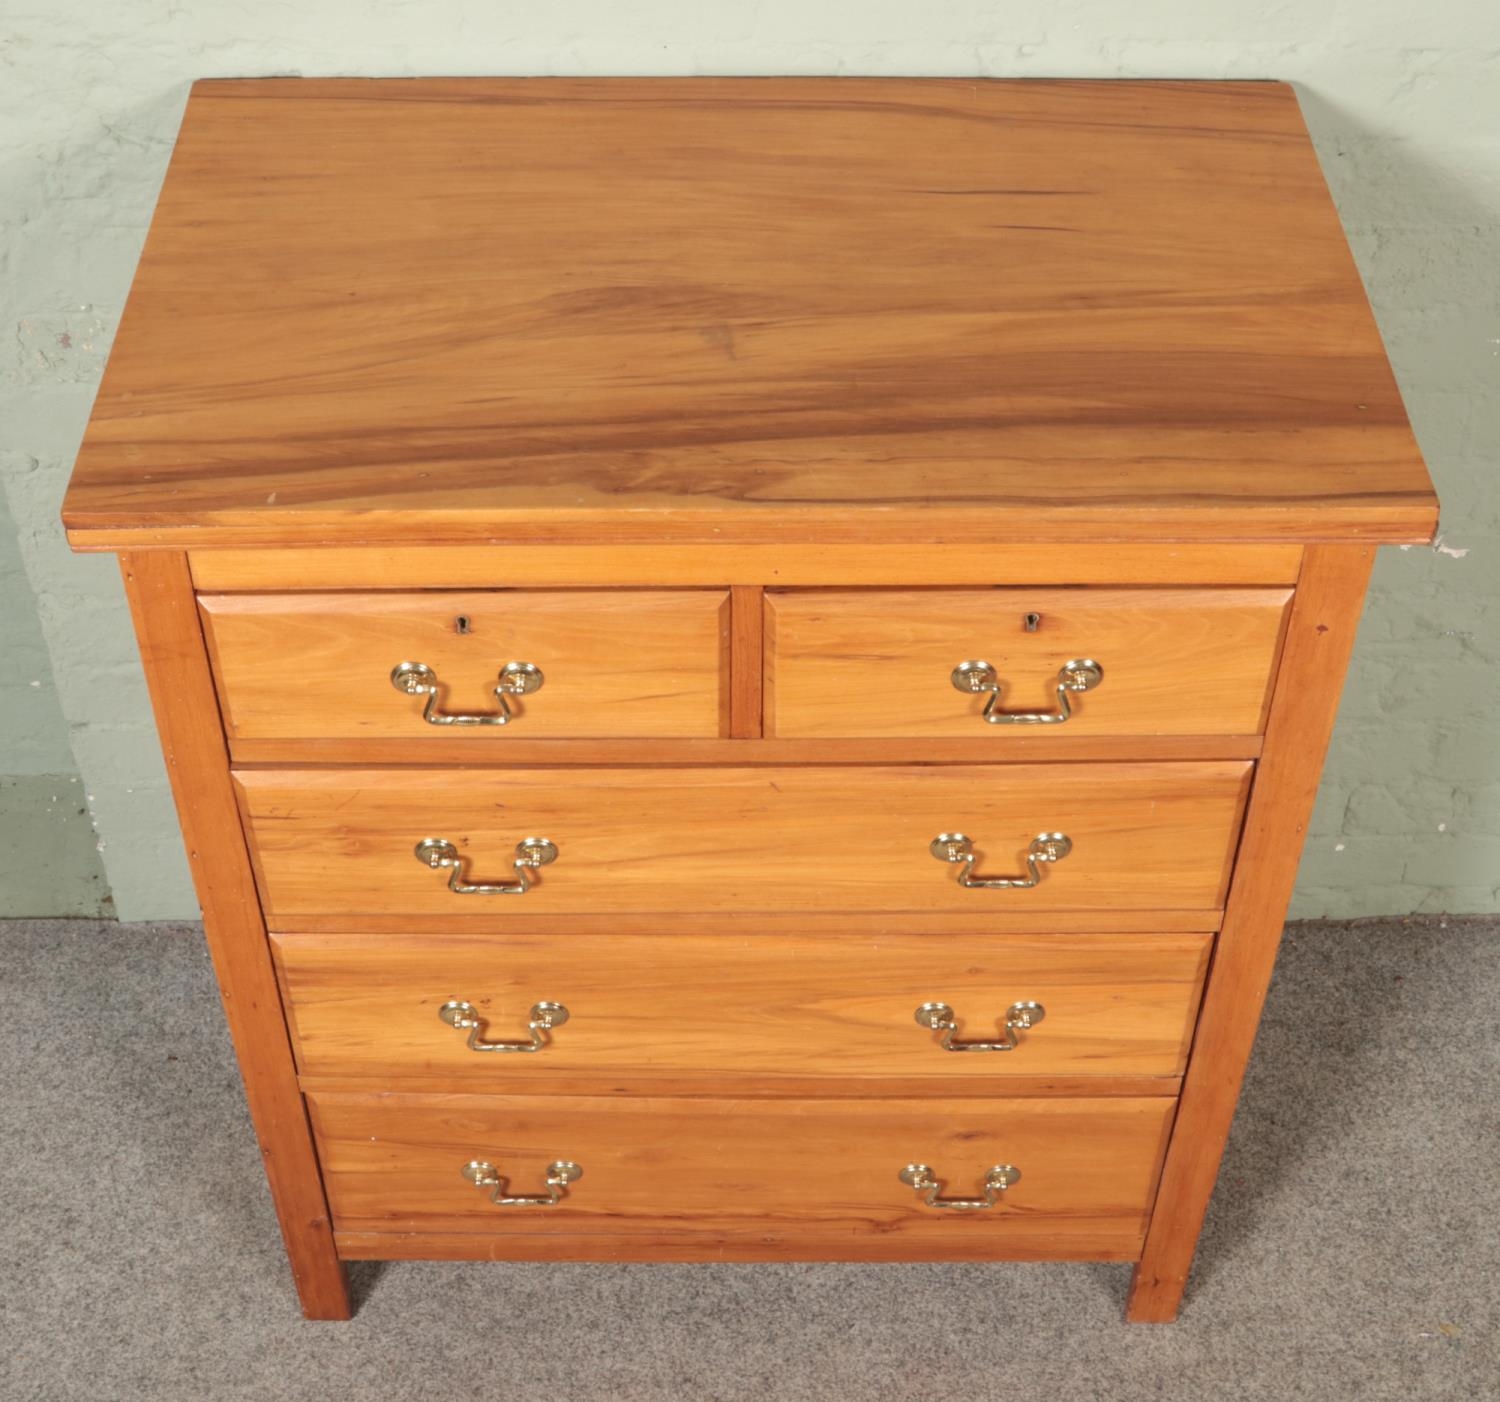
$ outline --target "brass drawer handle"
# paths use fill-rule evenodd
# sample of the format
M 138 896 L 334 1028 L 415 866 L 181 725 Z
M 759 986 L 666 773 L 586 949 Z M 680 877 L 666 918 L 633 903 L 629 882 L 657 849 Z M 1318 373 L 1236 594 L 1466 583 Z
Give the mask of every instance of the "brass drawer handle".
M 417 859 L 434 870 L 449 869 L 450 873 L 448 884 L 450 890 L 459 895 L 525 894 L 536 881 L 529 872 L 557 860 L 559 853 L 555 844 L 546 838 L 528 837 L 517 844 L 515 858 L 512 864 L 517 876 L 516 881 L 501 883 L 472 883 L 464 880 L 464 868 L 468 858 L 459 853 L 454 843 L 444 838 L 427 838 L 417 844 L 414 850 Z
M 1021 1179 L 1021 1171 L 1011 1164 L 996 1165 L 989 1169 L 984 1180 L 983 1197 L 940 1197 L 943 1184 L 928 1165 L 913 1163 L 899 1171 L 899 1180 L 916 1191 L 925 1205 L 932 1208 L 956 1210 L 984 1210 L 994 1206 L 1006 1190 Z
M 1004 685 L 993 665 L 985 660 L 964 660 L 949 674 L 953 687 L 964 694 L 975 695 L 989 693 L 989 699 L 982 713 L 983 720 L 993 725 L 1055 725 L 1067 722 L 1073 715 L 1068 695 L 1091 691 L 1103 681 L 1103 666 L 1091 659 L 1070 659 L 1061 666 L 1056 679 L 1057 710 L 1053 712 L 1010 712 L 997 710 Z
M 438 709 L 443 685 L 432 668 L 420 662 L 403 661 L 393 669 L 390 679 L 394 688 L 405 695 L 428 697 L 421 718 L 429 724 L 443 726 L 503 726 L 515 718 L 507 697 L 529 695 L 541 689 L 545 679 L 541 670 L 532 663 L 513 660 L 502 667 L 493 693 L 500 709 L 493 713 L 445 713 Z
M 918 1024 L 941 1034 L 938 1041 L 943 1050 L 951 1052 L 1003 1052 L 1015 1050 L 1020 1041 L 1015 1032 L 1033 1028 L 1045 1018 L 1045 1008 L 1039 1002 L 1019 1000 L 1007 1009 L 1002 1027 L 1005 1037 L 1003 1041 L 957 1040 L 958 1022 L 952 1006 L 942 1002 L 926 1002 L 915 1009 L 915 1019 Z
M 1028 889 L 1037 886 L 1041 878 L 1040 866 L 1064 860 L 1072 850 L 1072 840 L 1064 834 L 1043 832 L 1032 840 L 1026 852 L 1027 875 L 1023 877 L 1002 877 L 984 878 L 975 876 L 972 871 L 978 859 L 971 839 L 962 833 L 940 833 L 929 845 L 930 854 L 938 860 L 962 865 L 958 875 L 958 883 L 963 887 L 993 889 L 1015 888 Z
M 463 1177 L 480 1189 L 492 1189 L 490 1200 L 493 1204 L 505 1207 L 550 1207 L 558 1205 L 567 1195 L 568 1185 L 583 1176 L 583 1169 L 579 1164 L 569 1161 L 556 1161 L 548 1166 L 545 1181 L 546 1193 L 537 1195 L 510 1195 L 509 1180 L 487 1161 L 474 1160 L 463 1166 L 461 1170 Z
M 461 1031 L 468 1030 L 467 1048 L 476 1052 L 535 1054 L 551 1044 L 546 1033 L 568 1021 L 569 1011 L 562 1003 L 543 1001 L 532 1005 L 528 1025 L 529 1037 L 525 1040 L 483 1040 L 482 1034 L 486 1024 L 471 1002 L 454 998 L 438 1008 L 438 1016 L 444 1023 Z

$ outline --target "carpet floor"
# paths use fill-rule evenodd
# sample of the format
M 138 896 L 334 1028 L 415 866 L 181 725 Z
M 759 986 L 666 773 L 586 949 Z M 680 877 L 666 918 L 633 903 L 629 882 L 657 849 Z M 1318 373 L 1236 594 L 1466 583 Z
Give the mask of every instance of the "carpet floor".
M 1129 1268 L 1116 1265 L 639 1266 L 421 1263 L 355 1266 L 359 1314 L 351 1324 L 307 1324 L 297 1314 L 207 959 L 196 926 L 53 921 L 0 922 L 0 1396 L 7 1402 L 198 1402 L 528 1397 L 567 1402 L 799 1402 L 1201 1399 L 1479 1399 L 1500 1397 L 1500 1220 L 1496 1009 L 1500 1007 L 1500 919 L 1432 919 L 1290 926 L 1183 1317 L 1172 1327 L 1128 1327 L 1120 1321 Z

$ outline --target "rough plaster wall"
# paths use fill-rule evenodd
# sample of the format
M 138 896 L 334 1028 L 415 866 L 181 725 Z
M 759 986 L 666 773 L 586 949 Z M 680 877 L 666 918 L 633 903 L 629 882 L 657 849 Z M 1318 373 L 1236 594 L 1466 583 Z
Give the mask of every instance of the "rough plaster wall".
M 0 717 L 4 717 L 4 763 L 0 770 L 9 777 L 72 773 L 74 766 L 65 725 L 57 706 L 50 661 L 24 569 L 14 523 L 7 508 L 6 497 L 0 493 L 0 664 Z
M 38 916 L 100 916 L 111 910 L 103 868 L 57 698 L 49 658 L 5 494 L 0 491 L 0 912 Z
M 1164 0 L 735 0 L 554 0 L 545 7 L 506 0 L 325 0 L 321 3 L 139 0 L 0 0 L 0 267 L 0 423 L 5 424 L 3 473 L 71 733 L 122 918 L 174 917 L 194 911 L 112 561 L 68 556 L 53 521 L 191 77 L 276 74 L 818 74 L 1281 78 L 1295 80 L 1445 504 L 1443 546 L 1384 554 L 1303 871 L 1296 911 L 1302 915 L 1500 909 L 1500 720 L 1492 703 L 1500 579 L 1500 497 L 1485 480 L 1500 441 L 1500 20 L 1492 0 Z

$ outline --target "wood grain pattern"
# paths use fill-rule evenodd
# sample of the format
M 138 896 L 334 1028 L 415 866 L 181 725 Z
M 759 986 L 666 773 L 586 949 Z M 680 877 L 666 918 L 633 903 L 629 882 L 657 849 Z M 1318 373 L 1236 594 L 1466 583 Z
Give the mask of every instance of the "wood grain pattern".
M 395 938 L 298 934 L 277 936 L 274 945 L 303 1076 L 447 1077 L 455 1090 L 523 1092 L 547 1090 L 556 1078 L 696 1077 L 721 1089 L 739 1077 L 825 1077 L 838 1082 L 927 1075 L 936 1094 L 948 1086 L 1001 1093 L 1012 1076 L 1094 1076 L 1096 1084 L 1120 1075 L 1176 1076 L 1182 1069 L 1211 938 L 1205 935 L 974 937 L 707 936 L 457 935 L 444 933 Z M 529 1008 L 540 999 L 562 1003 L 571 1015 L 536 1055 L 478 1053 L 436 1013 L 454 997 L 474 1004 L 490 1039 L 525 1040 Z M 1022 1000 L 1042 1003 L 1046 1016 L 1007 1053 L 951 1053 L 913 1019 L 916 1007 L 938 999 L 957 1010 L 963 1039 L 996 1039 L 1006 1009 Z
M 1264 757 L 1259 765 L 1223 929 L 1220 934 L 1170 1150 L 1145 1250 L 1133 1280 L 1127 1315 L 1136 1322 L 1167 1322 L 1176 1317 L 1206 1209 L 1214 1186 L 1270 979 L 1328 744 L 1337 711 L 1341 682 L 1352 650 L 1374 552 L 1366 546 L 1309 549 L 1298 589 L 1272 706 Z
M 518 733 L 498 752 L 489 739 L 455 734 L 439 748 L 406 739 L 237 739 L 230 744 L 236 762 L 255 766 L 310 765 L 329 767 L 416 763 L 491 764 L 498 759 L 518 765 L 654 767 L 825 765 L 953 764 L 1030 762 L 1071 763 L 1099 761 L 1255 759 L 1263 747 L 1259 735 L 1149 736 L 1109 737 L 1072 734 L 1064 726 L 1059 734 L 1025 727 L 1006 745 L 997 747 L 983 735 L 961 739 L 733 739 L 527 740 Z
M 1110 910 L 1145 907 L 1216 908 L 1222 901 L 1250 769 L 1244 762 L 1184 764 L 851 769 L 364 771 L 237 771 L 267 909 L 281 920 L 304 913 L 445 915 L 503 902 L 492 914 L 634 911 L 857 911 Z M 471 859 L 470 881 L 505 880 L 517 842 L 528 835 L 549 837 L 561 853 L 525 896 L 461 896 L 412 854 L 419 839 L 445 836 Z M 1031 889 L 979 890 L 959 887 L 955 868 L 933 858 L 927 846 L 941 832 L 967 832 L 982 855 L 981 875 L 1020 875 L 1027 843 L 1040 831 L 1065 831 L 1074 841 L 1074 852 Z
M 200 597 L 228 732 L 234 738 L 399 739 L 437 749 L 459 737 L 501 753 L 515 737 L 717 737 L 727 732 L 730 597 L 727 591 L 525 591 L 370 594 L 237 594 Z M 443 682 L 442 711 L 495 714 L 494 686 L 505 663 L 522 659 L 542 668 L 543 689 L 510 702 L 515 717 L 509 725 L 455 728 L 423 722 L 424 697 L 405 697 L 390 684 L 391 669 L 405 660 L 427 663 Z
M 920 1098 L 937 1092 L 968 1095 L 1003 1094 L 1007 1099 L 1103 1096 L 1175 1098 L 1180 1090 L 1181 1076 L 1130 1074 L 1103 1076 L 1087 1074 L 1041 1075 L 1010 1073 L 987 1090 L 962 1084 L 945 1088 L 930 1075 L 896 1075 L 870 1079 L 811 1074 L 766 1078 L 722 1077 L 709 1081 L 702 1073 L 653 1071 L 614 1077 L 595 1071 L 547 1074 L 542 1091 L 551 1096 L 597 1096 L 630 1102 L 644 1097 L 698 1097 L 725 1092 L 739 1099 L 833 1098 L 844 1099 Z M 301 1075 L 298 1082 L 306 1095 L 399 1092 L 432 1096 L 458 1093 L 531 1094 L 537 1090 L 516 1073 L 497 1070 L 493 1084 L 483 1087 L 447 1074 L 427 1074 L 394 1078 L 389 1075 Z
M 737 739 L 760 739 L 763 727 L 764 629 L 763 589 L 758 586 L 734 586 L 731 590 L 731 635 L 729 677 L 730 712 L 728 733 Z
M 567 1232 L 613 1233 L 642 1244 L 735 1226 L 770 1232 L 798 1227 L 860 1241 L 906 1239 L 928 1259 L 942 1259 L 947 1245 L 987 1238 L 998 1256 L 1015 1240 L 1039 1252 L 1076 1234 L 1139 1241 L 1173 1105 L 1172 1099 L 806 1101 L 711 1099 L 640 1099 L 316 1094 L 310 1100 L 336 1223 L 340 1232 L 488 1232 L 546 1237 L 565 1260 Z M 516 1210 L 493 1206 L 458 1170 L 476 1157 L 512 1176 L 516 1192 L 537 1192 L 547 1163 L 564 1158 L 583 1165 L 584 1175 L 557 1209 Z M 976 1213 L 927 1209 L 896 1175 L 913 1160 L 930 1164 L 954 1194 L 973 1193 L 992 1164 L 1012 1163 L 1024 1176 L 998 1208 Z
M 1291 88 L 1273 83 L 720 79 L 211 80 L 195 86 L 63 512 L 79 547 L 512 542 L 941 543 L 1059 540 L 1428 540 L 1436 519 L 1432 490 Z
M 1259 733 L 1290 590 L 1025 589 L 971 590 L 770 591 L 766 596 L 766 706 L 769 732 L 779 737 L 962 737 L 993 749 L 1019 742 L 1038 746 L 1071 735 L 1113 736 Z M 981 718 L 988 695 L 967 696 L 954 690 L 950 673 L 964 659 L 990 661 L 1003 685 L 1001 710 L 1055 713 L 1057 672 L 1066 661 L 1084 658 L 1099 661 L 1105 676 L 1096 690 L 1070 697 L 1072 715 L 1065 726 L 989 725 Z
M 1034 909 L 957 912 L 804 912 L 795 914 L 727 909 L 706 913 L 671 912 L 539 915 L 511 906 L 498 915 L 445 913 L 441 929 L 455 934 L 510 933 L 516 934 L 721 935 L 736 937 L 752 934 L 805 935 L 851 934 L 875 937 L 910 935 L 1059 935 L 1062 922 L 1055 912 Z M 1214 933 L 1221 926 L 1221 910 L 1146 909 L 1068 911 L 1066 933 Z M 411 922 L 407 916 L 370 914 L 300 915 L 294 924 L 272 926 L 284 933 L 351 934 L 410 934 Z
M 800 1223 L 788 1229 L 750 1223 L 720 1224 L 709 1230 L 695 1223 L 689 1233 L 674 1221 L 664 1220 L 642 1235 L 571 1231 L 548 1236 L 508 1234 L 502 1230 L 473 1233 L 337 1231 L 334 1239 L 345 1260 L 531 1261 L 696 1263 L 861 1262 L 921 1262 L 935 1259 L 929 1241 L 908 1236 L 852 1235 L 845 1230 L 821 1231 L 815 1223 Z M 1027 1235 L 982 1233 L 967 1237 L 955 1231 L 942 1240 L 941 1260 L 953 1262 L 1034 1261 L 1134 1261 L 1139 1253 L 1141 1234 L 1108 1221 L 1092 1231 L 1076 1223 L 1066 1234 Z
M 249 1107 L 302 1309 L 309 1319 L 349 1319 L 352 1310 L 343 1270 L 337 1255 L 306 1111 L 298 1088 L 289 1039 L 228 770 L 228 761 L 185 556 L 160 553 L 122 558 L 121 565 L 160 736 L 228 1026 L 238 1056 Z
M 613 587 L 735 585 L 815 586 L 864 585 L 1094 585 L 1149 584 L 1270 585 L 1295 583 L 1301 556 L 1301 546 L 1161 543 L 1108 545 L 1073 540 L 1056 544 L 999 544 L 983 551 L 935 550 L 927 544 L 825 545 L 814 551 L 798 545 L 677 545 L 423 546 L 215 549 L 192 550 L 189 557 L 197 587 L 204 591 L 536 587 L 607 585 Z

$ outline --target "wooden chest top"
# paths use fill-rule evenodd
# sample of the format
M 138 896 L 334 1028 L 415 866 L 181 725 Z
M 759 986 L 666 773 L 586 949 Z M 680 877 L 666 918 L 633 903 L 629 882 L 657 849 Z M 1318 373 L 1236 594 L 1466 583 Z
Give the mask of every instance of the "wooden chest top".
M 219 80 L 196 85 L 63 513 L 73 544 L 87 549 L 330 542 L 605 541 L 1427 540 L 1436 502 L 1291 88 L 1271 83 L 741 79 L 563 80 Z

